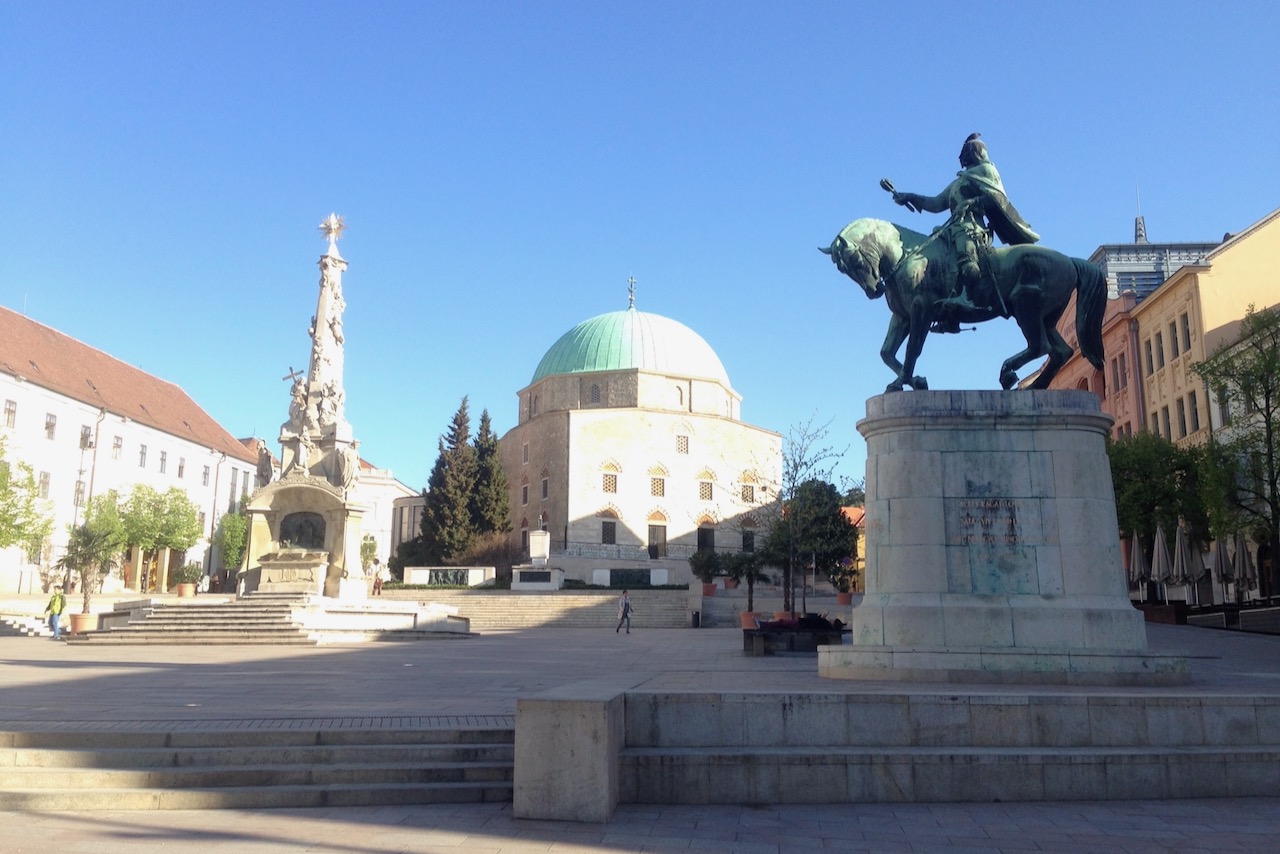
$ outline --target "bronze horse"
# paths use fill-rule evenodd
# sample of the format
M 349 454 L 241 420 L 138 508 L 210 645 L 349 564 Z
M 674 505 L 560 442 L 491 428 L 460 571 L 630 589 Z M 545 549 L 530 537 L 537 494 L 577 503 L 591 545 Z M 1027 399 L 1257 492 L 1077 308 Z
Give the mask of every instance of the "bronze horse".
M 996 308 L 964 309 L 941 303 L 950 296 L 955 278 L 955 263 L 948 263 L 948 249 L 943 242 L 882 220 L 863 218 L 848 225 L 823 252 L 831 256 L 838 269 L 859 284 L 871 300 L 884 295 L 893 315 L 879 355 L 897 375 L 885 390 L 928 389 L 925 377 L 912 375 L 929 331 L 957 331 L 960 323 L 978 323 L 1000 317 L 1013 317 L 1026 339 L 1026 348 L 1002 362 L 999 383 L 1006 390 L 1016 385 L 1018 369 L 1042 355 L 1050 357 L 1030 388 L 1045 389 L 1074 351 L 1055 329 L 1073 293 L 1077 293 L 1076 326 L 1082 354 L 1096 369 L 1103 370 L 1102 322 L 1108 290 L 1103 272 L 1094 264 L 1034 245 L 991 249 L 983 266 L 983 281 Z M 898 362 L 897 353 L 904 341 L 908 342 L 904 362 Z

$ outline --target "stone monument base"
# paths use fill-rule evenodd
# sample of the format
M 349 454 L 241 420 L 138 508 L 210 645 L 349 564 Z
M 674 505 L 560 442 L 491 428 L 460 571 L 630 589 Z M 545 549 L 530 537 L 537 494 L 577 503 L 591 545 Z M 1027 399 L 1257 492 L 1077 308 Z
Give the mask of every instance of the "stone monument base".
M 819 674 L 834 678 L 1101 684 L 1174 684 L 1187 680 L 1185 659 L 1147 656 L 1144 618 L 1128 601 L 1105 438 L 1112 424 L 1091 393 L 1072 391 L 918 391 L 882 395 L 868 401 L 866 418 L 857 424 L 868 445 L 867 478 L 866 596 L 851 615 L 852 646 L 820 649 Z

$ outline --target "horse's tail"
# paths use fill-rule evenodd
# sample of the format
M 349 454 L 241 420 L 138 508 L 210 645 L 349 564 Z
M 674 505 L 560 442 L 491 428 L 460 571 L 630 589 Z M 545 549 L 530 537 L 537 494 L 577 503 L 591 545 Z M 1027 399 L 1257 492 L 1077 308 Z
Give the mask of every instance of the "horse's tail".
M 1077 274 L 1076 332 L 1082 355 L 1098 370 L 1104 370 L 1104 353 L 1102 337 L 1102 326 L 1107 298 L 1107 281 L 1100 268 L 1091 262 L 1076 258 L 1072 258 Z

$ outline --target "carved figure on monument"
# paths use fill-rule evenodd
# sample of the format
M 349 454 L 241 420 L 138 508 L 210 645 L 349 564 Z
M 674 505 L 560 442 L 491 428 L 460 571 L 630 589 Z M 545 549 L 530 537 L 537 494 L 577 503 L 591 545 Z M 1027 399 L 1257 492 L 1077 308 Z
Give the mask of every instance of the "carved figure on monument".
M 290 394 L 289 419 L 282 427 L 282 433 L 296 435 L 304 430 L 307 395 L 307 388 L 305 380 L 301 374 L 296 374 L 290 370 L 293 381 Z
M 977 323 L 1001 317 L 1016 319 L 1027 345 L 1000 365 L 999 383 L 1006 390 L 1018 383 L 1017 371 L 1036 358 L 1049 356 L 1031 388 L 1046 389 L 1074 350 L 1055 329 L 1072 296 L 1076 296 L 1076 331 L 1082 355 L 1098 370 L 1103 370 L 1102 322 L 1107 296 L 1107 280 L 1097 265 L 1032 244 L 1038 237 L 1008 203 L 994 167 L 985 157 L 985 146 L 972 136 L 962 150 L 962 164 L 969 164 L 942 194 L 931 198 L 896 192 L 887 180 L 880 183 L 901 204 L 915 210 L 943 211 L 955 203 L 949 223 L 928 236 L 883 220 L 863 218 L 848 224 L 822 252 L 830 256 L 837 269 L 854 280 L 871 300 L 884 296 L 892 315 L 879 355 L 895 376 L 885 390 L 928 389 L 927 379 L 914 373 L 928 332 L 959 333 L 961 323 Z M 952 296 L 957 282 L 957 252 L 977 253 L 981 285 L 972 288 L 972 265 L 965 261 L 968 295 Z M 988 227 L 1012 246 L 991 249 L 986 231 Z M 905 342 L 907 346 L 902 362 L 896 354 Z
M 337 478 L 335 485 L 349 491 L 358 479 L 360 466 L 360 458 L 358 450 L 359 442 L 354 440 L 352 443 L 339 451 L 337 455 Z
M 272 481 L 274 474 L 274 467 L 270 451 L 265 440 L 259 439 L 257 444 L 258 452 L 258 458 L 256 474 L 256 480 L 258 488 L 264 487 Z

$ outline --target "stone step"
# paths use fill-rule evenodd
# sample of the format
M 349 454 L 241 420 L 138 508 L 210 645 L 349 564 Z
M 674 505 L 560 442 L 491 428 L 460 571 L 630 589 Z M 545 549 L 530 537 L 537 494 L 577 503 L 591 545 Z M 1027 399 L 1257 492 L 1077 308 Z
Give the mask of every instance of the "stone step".
M 21 616 L 0 616 L 0 636 L 52 637 L 52 631 L 49 627 L 46 619 L 41 617 Z
M 514 729 L 464 727 L 451 729 L 258 730 L 145 732 L 84 731 L 0 732 L 0 810 L 114 810 L 349 806 L 510 801 L 512 796 Z
M 41 789 L 0 791 L 0 811 L 86 811 L 303 808 L 473 803 L 510 803 L 512 799 L 511 783 L 476 782 L 471 783 L 423 783 L 245 787 L 171 790 L 165 789 Z
M 1280 784 L 1280 748 L 1242 746 L 1070 748 L 846 748 L 828 746 L 801 748 L 623 750 L 620 756 L 620 801 L 624 803 L 685 804 L 947 802 L 1150 799 L 1271 796 Z
M 461 762 L 379 762 L 265 765 L 253 764 L 214 765 L 190 767 L 80 768 L 17 767 L 0 769 L 0 791 L 48 789 L 186 789 L 278 786 L 434 783 L 510 782 L 513 774 L 511 761 L 476 761 Z

